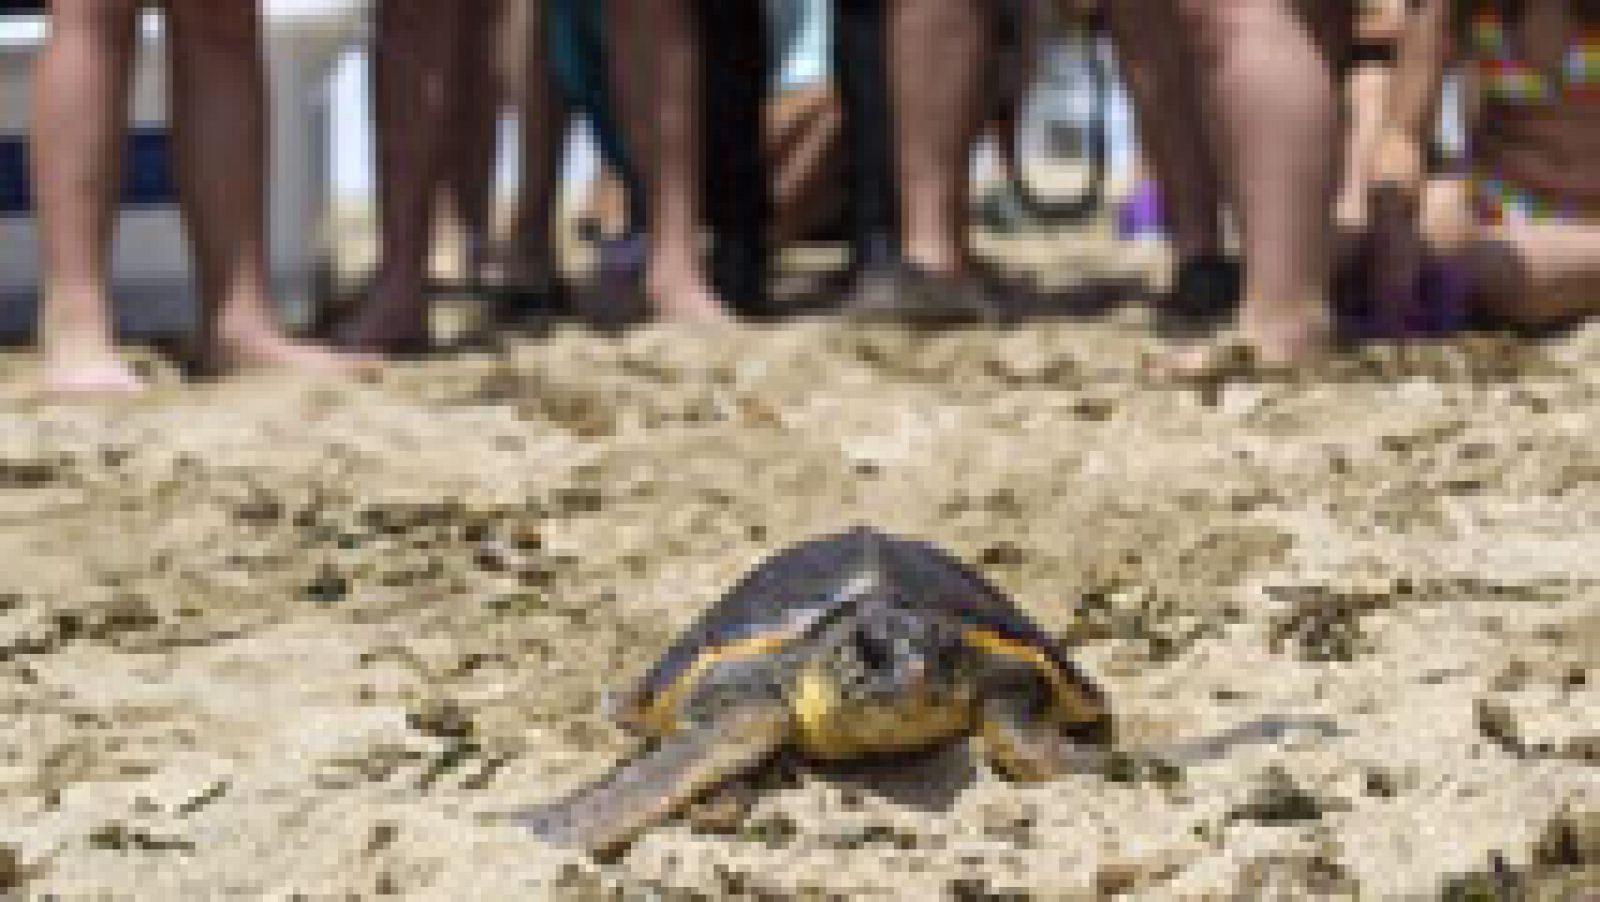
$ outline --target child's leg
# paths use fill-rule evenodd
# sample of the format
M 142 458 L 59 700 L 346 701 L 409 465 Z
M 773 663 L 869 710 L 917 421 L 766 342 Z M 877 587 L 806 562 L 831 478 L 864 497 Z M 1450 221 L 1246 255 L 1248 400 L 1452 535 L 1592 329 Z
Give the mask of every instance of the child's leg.
M 1366 225 L 1367 182 L 1371 159 L 1383 130 L 1385 107 L 1391 87 L 1397 43 L 1410 15 L 1407 0 L 1362 0 L 1357 6 L 1353 28 L 1352 64 L 1344 79 L 1345 105 L 1349 121 L 1341 187 L 1336 205 L 1336 221 L 1344 235 L 1357 235 Z
M 1600 313 L 1600 223 L 1543 223 L 1511 225 L 1483 231 L 1465 251 L 1475 308 L 1495 318 L 1518 325 L 1534 327 L 1556 325 Z
M 1346 106 L 1350 113 L 1342 182 L 1335 208 L 1335 219 L 1342 232 L 1357 234 L 1366 224 L 1367 175 L 1370 158 L 1384 126 L 1384 109 L 1391 83 L 1392 67 L 1382 62 L 1368 61 L 1355 66 L 1345 80 Z
M 899 174 L 904 250 L 907 260 L 926 273 L 947 277 L 966 275 L 970 261 L 967 237 L 968 177 L 971 154 L 981 123 L 984 100 L 984 63 L 987 57 L 988 5 L 974 0 L 890 0 L 891 81 Z
M 462 231 L 464 269 L 468 285 L 480 284 L 489 236 L 500 112 L 503 99 L 496 76 L 496 32 L 506 17 L 506 0 L 457 0 L 462 21 L 457 33 L 458 46 L 456 51 L 460 70 L 455 85 L 453 107 L 454 121 L 446 183 L 457 225 Z
M 1218 256 L 1223 248 L 1220 214 L 1222 180 L 1207 140 L 1206 115 L 1208 108 L 1195 82 L 1192 54 L 1178 36 L 1182 25 L 1171 0 L 1121 0 L 1108 6 L 1108 20 L 1130 91 L 1143 147 L 1161 189 L 1174 251 L 1180 260 Z
M 265 186 L 268 179 L 265 70 L 257 4 L 251 0 L 168 0 L 173 68 L 171 84 L 175 166 L 202 296 L 202 358 L 207 367 L 219 371 L 265 366 L 331 371 L 352 367 L 354 360 L 288 339 L 280 328 L 270 291 L 266 246 Z
M 1468 183 L 1458 179 L 1429 181 L 1422 199 L 1421 234 L 1427 268 L 1451 274 L 1449 281 L 1464 282 L 1463 302 L 1497 320 L 1532 327 L 1559 324 L 1600 312 L 1600 225 L 1570 222 L 1481 224 L 1473 211 Z M 1372 299 L 1379 305 L 1411 304 L 1438 305 L 1443 299 L 1436 297 Z M 1385 252 L 1399 242 L 1385 236 Z M 1373 281 L 1383 283 L 1380 272 Z
M 1246 282 L 1238 327 L 1239 338 L 1263 364 L 1289 364 L 1325 349 L 1331 337 L 1332 205 L 1338 173 L 1340 122 L 1335 84 L 1343 52 L 1338 35 L 1350 27 L 1347 4 L 1305 0 L 1177 0 L 1197 49 L 1198 76 L 1207 90 L 1219 126 L 1215 151 L 1228 177 L 1231 200 L 1239 221 L 1246 265 Z
M 33 131 L 32 176 L 38 211 L 44 280 L 39 328 L 45 386 L 56 391 L 130 391 L 139 388 L 138 378 L 115 356 L 108 278 L 110 246 L 122 169 L 125 126 L 137 3 L 133 0 L 52 0 L 50 36 L 37 63 Z
M 428 0 L 379 0 L 375 8 L 375 35 L 373 45 L 373 90 L 381 260 L 370 293 L 342 337 L 351 346 L 386 351 L 402 351 L 426 345 L 430 339 L 426 290 L 428 258 L 440 185 L 448 155 L 458 74 L 459 29 L 465 26 L 457 4 Z
M 700 200 L 701 118 L 699 43 L 695 27 L 694 0 L 612 0 L 610 11 L 621 38 L 617 44 L 618 86 L 624 88 L 623 106 L 645 134 L 648 147 L 646 170 L 649 182 L 650 248 L 645 283 L 651 305 L 662 316 L 697 321 L 726 320 L 728 313 L 710 287 L 700 254 L 702 211 Z M 646 131 L 645 122 L 655 122 L 655 127 Z M 622 53 L 623 45 L 634 52 Z

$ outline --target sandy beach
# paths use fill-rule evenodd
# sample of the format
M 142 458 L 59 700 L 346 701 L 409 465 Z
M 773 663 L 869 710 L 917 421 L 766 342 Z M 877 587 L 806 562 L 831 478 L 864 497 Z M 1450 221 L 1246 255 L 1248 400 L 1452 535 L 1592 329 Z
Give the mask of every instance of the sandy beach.
M 1194 387 L 1152 376 L 1142 361 L 1165 347 L 1125 280 L 1148 272 L 1153 261 L 1094 236 L 1007 249 L 1052 295 L 1020 326 L 931 333 L 820 320 L 712 331 L 654 327 L 609 336 L 562 324 L 394 367 L 370 384 L 331 386 L 257 380 L 187 389 L 164 385 L 134 403 L 54 405 L 25 392 L 26 354 L 0 358 L 0 897 L 190 898 L 985 899 L 1600 898 L 1600 327 L 1532 343 L 1485 335 L 1418 349 L 1370 349 L 1292 380 L 1235 379 Z M 1153 782 L 1081 776 L 1034 787 L 1004 783 L 964 746 L 897 766 L 800 769 L 774 777 L 746 824 L 730 837 L 665 826 L 607 865 L 545 847 L 496 815 L 567 792 L 631 748 L 602 712 L 606 692 L 626 687 L 694 616 L 758 561 L 789 543 L 863 522 L 935 541 L 975 564 L 1062 641 L 1105 688 L 1130 742 L 1204 736 L 1264 717 L 1322 724 Z

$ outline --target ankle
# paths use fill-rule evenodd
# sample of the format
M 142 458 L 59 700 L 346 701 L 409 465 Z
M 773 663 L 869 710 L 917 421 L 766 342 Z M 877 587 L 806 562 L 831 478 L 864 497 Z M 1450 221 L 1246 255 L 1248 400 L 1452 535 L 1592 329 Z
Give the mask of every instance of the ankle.
M 250 347 L 266 343 L 279 343 L 289 340 L 287 332 L 267 311 L 253 304 L 235 309 L 219 311 L 215 317 L 201 325 L 205 342 L 213 347 L 226 348 Z
M 1300 302 L 1275 304 L 1266 309 L 1261 309 L 1264 305 L 1251 305 L 1247 302 L 1239 318 L 1238 327 L 1242 333 L 1281 343 L 1324 343 L 1334 331 L 1334 317 L 1327 301 L 1321 297 L 1314 297 Z
M 906 245 L 904 256 L 905 261 L 918 270 L 933 275 L 954 277 L 965 273 L 968 261 L 967 255 L 963 248 L 945 243 L 923 243 L 911 242 Z

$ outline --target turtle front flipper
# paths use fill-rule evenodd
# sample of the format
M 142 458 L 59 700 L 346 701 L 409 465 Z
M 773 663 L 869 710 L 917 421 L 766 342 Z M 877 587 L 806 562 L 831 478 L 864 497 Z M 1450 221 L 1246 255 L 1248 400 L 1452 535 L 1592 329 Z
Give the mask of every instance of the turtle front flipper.
M 1086 741 L 1066 730 L 1033 699 L 1022 696 L 998 696 L 986 700 L 981 715 L 980 731 L 989 762 L 1008 778 L 1022 782 L 1044 781 L 1072 773 L 1090 773 L 1126 779 L 1145 774 L 1179 773 L 1184 768 L 1220 760 L 1243 746 L 1279 743 L 1292 734 L 1307 733 L 1327 737 L 1344 735 L 1336 723 L 1320 719 L 1263 718 L 1236 726 L 1217 734 L 1153 745 L 1118 746 L 1098 741 Z
M 1116 753 L 1112 750 L 1115 728 L 1104 692 L 1048 646 L 1032 645 L 975 629 L 967 633 L 968 644 L 981 652 L 980 699 L 978 730 L 991 764 L 1011 779 L 1027 782 L 1048 780 L 1071 773 L 1103 773 L 1114 764 Z
M 985 755 L 992 766 L 1007 778 L 1021 782 L 1042 782 L 1073 773 L 1104 773 L 1116 764 L 1118 753 L 1109 745 L 1084 741 L 1069 734 L 1038 699 L 1024 696 L 1003 695 L 985 699 L 981 708 L 979 730 Z
M 645 830 L 666 819 L 712 787 L 762 764 L 788 739 L 791 728 L 790 713 L 779 704 L 734 713 L 715 724 L 689 730 L 662 740 L 655 748 L 560 801 L 519 812 L 517 819 L 546 841 L 600 855 L 620 850 Z

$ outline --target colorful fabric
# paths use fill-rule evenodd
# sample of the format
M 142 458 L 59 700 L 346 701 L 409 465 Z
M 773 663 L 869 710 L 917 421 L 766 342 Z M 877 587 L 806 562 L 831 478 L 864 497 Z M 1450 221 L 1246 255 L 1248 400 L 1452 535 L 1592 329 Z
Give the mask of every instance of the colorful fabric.
M 1497 225 L 1589 221 L 1600 215 L 1600 211 L 1585 211 L 1554 203 L 1548 198 L 1508 181 L 1489 174 L 1480 174 L 1473 179 L 1472 199 L 1475 212 L 1480 222 Z
M 1559 78 L 1543 71 L 1519 57 L 1497 4 L 1485 3 L 1471 21 L 1470 41 L 1481 88 L 1487 103 L 1523 107 L 1600 101 L 1600 31 L 1589 27 L 1580 32 L 1567 47 Z M 1600 210 L 1573 209 L 1491 172 L 1477 172 L 1473 180 L 1473 204 L 1481 221 L 1492 224 L 1588 221 L 1600 218 Z
M 1516 52 L 1503 19 L 1493 4 L 1488 4 L 1474 16 L 1471 27 L 1471 41 L 1486 98 L 1490 101 L 1522 106 L 1554 103 L 1559 100 L 1600 99 L 1600 30 L 1586 29 L 1575 38 L 1567 49 L 1559 83 L 1553 83 L 1550 76 L 1522 59 Z

